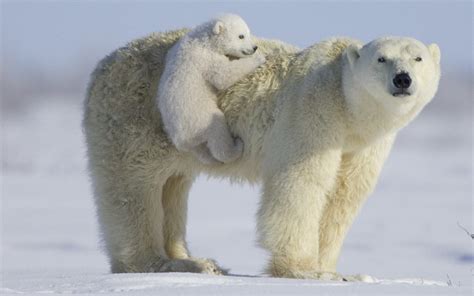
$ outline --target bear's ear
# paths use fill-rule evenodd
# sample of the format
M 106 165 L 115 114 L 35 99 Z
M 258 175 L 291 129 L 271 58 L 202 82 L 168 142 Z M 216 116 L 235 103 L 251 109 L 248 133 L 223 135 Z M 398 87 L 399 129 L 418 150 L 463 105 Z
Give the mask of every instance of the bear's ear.
M 213 29 L 213 33 L 217 35 L 221 33 L 223 31 L 224 27 L 224 23 L 220 21 L 216 21 L 216 23 L 214 25 Z
M 360 48 L 361 47 L 355 44 L 350 44 L 345 50 L 345 54 L 348 61 L 351 67 L 352 67 L 357 60 L 360 56 L 359 52 Z
M 441 55 L 439 46 L 438 45 L 433 43 L 428 46 L 428 49 L 432 57 L 436 64 L 439 64 L 440 62 Z

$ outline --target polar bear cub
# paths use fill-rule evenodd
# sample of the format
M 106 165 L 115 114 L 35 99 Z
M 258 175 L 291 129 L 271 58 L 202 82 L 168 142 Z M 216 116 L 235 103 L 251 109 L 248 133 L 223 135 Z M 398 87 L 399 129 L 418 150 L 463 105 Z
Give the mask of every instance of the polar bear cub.
M 248 26 L 241 17 L 231 14 L 225 14 L 203 24 L 197 27 L 181 38 L 169 51 L 166 57 L 165 69 L 160 80 L 157 98 L 157 104 L 161 113 L 165 130 L 178 150 L 190 152 L 196 156 L 201 162 L 207 164 L 232 162 L 241 156 L 243 149 L 243 143 L 240 138 L 233 138 L 229 130 L 223 113 L 216 104 L 216 92 L 226 89 L 265 62 L 263 55 L 255 54 L 257 47 L 253 42 Z

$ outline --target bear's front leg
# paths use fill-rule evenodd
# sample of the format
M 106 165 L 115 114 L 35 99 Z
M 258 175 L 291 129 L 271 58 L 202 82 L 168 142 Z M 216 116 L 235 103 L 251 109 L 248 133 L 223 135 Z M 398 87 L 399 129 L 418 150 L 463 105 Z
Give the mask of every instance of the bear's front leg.
M 385 138 L 366 148 L 359 151 L 343 155 L 337 183 L 335 189 L 330 195 L 321 220 L 320 229 L 320 241 L 319 243 L 320 259 L 319 263 L 322 270 L 329 272 L 335 272 L 337 262 L 342 245 L 347 232 L 364 201 L 373 190 L 375 186 L 380 172 L 394 140 L 394 136 L 390 135 Z M 344 277 L 348 280 L 364 280 L 357 276 Z
M 327 148 L 322 150 L 308 148 L 309 152 L 293 151 L 294 156 L 290 155 L 276 155 L 279 159 L 269 159 L 270 164 L 265 168 L 263 196 L 258 214 L 258 225 L 259 241 L 263 247 L 271 252 L 271 260 L 267 270 L 271 275 L 277 277 L 327 279 L 341 279 L 338 275 L 330 273 L 322 273 L 319 263 L 319 235 L 320 221 L 326 202 L 328 193 L 332 190 L 335 183 L 341 157 L 340 149 Z

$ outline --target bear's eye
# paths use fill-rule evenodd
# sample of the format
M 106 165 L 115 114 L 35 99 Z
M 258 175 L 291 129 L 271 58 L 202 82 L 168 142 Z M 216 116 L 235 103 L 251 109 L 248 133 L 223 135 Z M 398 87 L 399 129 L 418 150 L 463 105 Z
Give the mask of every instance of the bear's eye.
M 378 57 L 378 62 L 381 63 L 385 63 L 386 61 L 384 57 L 380 57 L 379 59 Z
M 241 34 L 240 36 L 239 34 L 239 39 L 244 39 L 245 37 L 245 36 Z
M 420 62 L 422 61 L 422 58 L 421 57 L 417 57 L 416 56 L 415 61 Z

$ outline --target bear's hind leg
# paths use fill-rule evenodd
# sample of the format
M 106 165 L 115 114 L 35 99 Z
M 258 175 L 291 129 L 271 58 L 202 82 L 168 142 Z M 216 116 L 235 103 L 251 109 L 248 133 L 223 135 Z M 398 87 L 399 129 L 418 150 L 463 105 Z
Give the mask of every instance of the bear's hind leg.
M 226 274 L 225 270 L 218 266 L 214 260 L 201 258 L 196 258 L 190 257 L 185 238 L 186 232 L 187 210 L 188 195 L 194 178 L 180 175 L 175 175 L 168 178 L 163 188 L 163 199 L 164 217 L 163 230 L 165 242 L 165 248 L 168 256 L 171 260 L 163 265 L 161 268 L 162 271 L 173 271 L 190 272 L 214 274 Z
M 163 211 L 161 204 L 161 185 L 158 191 L 156 185 L 151 186 L 142 181 L 132 177 L 128 178 L 107 174 L 102 177 L 96 171 L 95 184 L 95 191 L 99 222 L 105 245 L 113 273 L 136 272 L 149 272 L 154 270 L 154 266 L 163 264 L 167 257 L 164 249 L 162 229 Z
M 168 178 L 163 188 L 163 196 L 162 200 L 164 211 L 164 221 L 163 228 L 165 243 L 165 249 L 169 258 L 176 259 L 189 259 L 189 253 L 187 249 L 185 238 L 186 232 L 187 210 L 188 195 L 193 181 L 193 177 L 187 177 L 179 175 L 175 175 Z
M 224 272 L 211 260 L 189 258 L 184 241 L 184 233 L 180 234 L 181 223 L 174 225 L 173 243 L 169 243 L 170 256 L 166 255 L 164 229 L 168 229 L 166 235 L 170 237 L 170 232 L 165 223 L 165 217 L 162 199 L 162 193 L 174 193 L 178 196 L 184 196 L 186 201 L 187 194 L 191 181 L 175 179 L 168 183 L 166 191 L 163 185 L 152 184 L 145 184 L 141 178 L 134 178 L 129 174 L 129 184 L 124 181 L 110 183 L 108 189 L 102 190 L 98 200 L 98 213 L 108 255 L 113 273 L 146 272 L 189 272 L 215 274 L 220 274 Z M 177 202 L 176 210 L 182 209 L 182 202 Z M 169 205 L 166 210 L 170 210 Z

